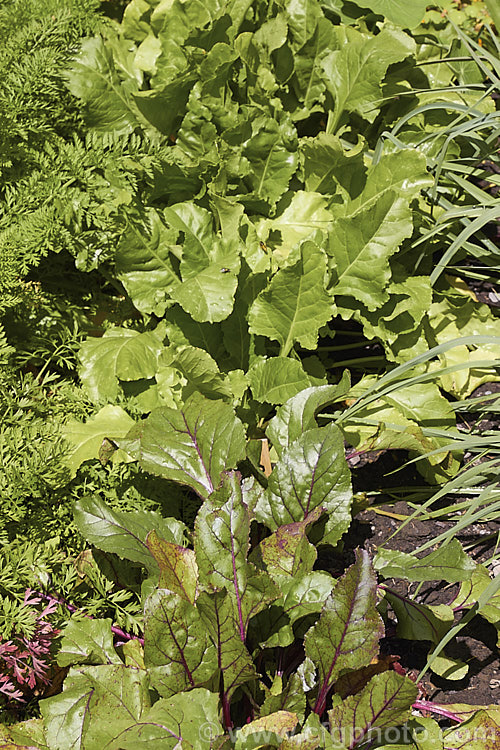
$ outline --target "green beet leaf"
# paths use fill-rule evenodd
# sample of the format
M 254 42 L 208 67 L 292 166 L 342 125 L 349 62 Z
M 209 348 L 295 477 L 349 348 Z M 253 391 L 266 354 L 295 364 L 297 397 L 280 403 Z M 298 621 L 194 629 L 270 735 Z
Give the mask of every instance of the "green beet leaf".
M 453 583 L 470 579 L 472 574 L 476 567 L 476 563 L 464 552 L 460 543 L 457 539 L 452 539 L 449 543 L 430 553 L 421 558 L 417 558 L 410 554 L 394 550 L 382 549 L 378 550 L 373 562 L 375 569 L 380 572 L 386 578 L 403 578 L 409 581 L 420 581 L 443 580 Z
M 327 272 L 325 255 L 315 243 L 306 241 L 300 247 L 301 254 L 300 259 L 295 265 L 284 268 L 275 275 L 266 290 L 260 293 L 250 309 L 248 318 L 250 332 L 276 340 L 280 345 L 280 356 L 286 357 L 295 343 L 299 343 L 303 348 L 314 349 L 317 345 L 319 329 L 331 319 L 334 311 L 333 301 L 325 290 L 325 280 Z
M 223 486 L 204 502 L 198 513 L 195 524 L 195 551 L 200 574 L 200 585 L 213 589 L 225 587 L 236 602 L 239 620 L 239 629 L 241 640 L 245 641 L 245 623 L 243 618 L 242 599 L 247 586 L 248 577 L 252 570 L 247 561 L 249 545 L 250 511 L 243 498 L 239 474 L 234 472 L 225 476 Z
M 71 447 L 69 454 L 65 457 L 64 462 L 70 469 L 73 477 L 81 464 L 90 459 L 100 457 L 100 451 L 104 440 L 113 440 L 125 437 L 134 425 L 132 418 L 120 407 L 108 404 L 84 423 L 72 418 L 67 421 L 62 429 L 63 435 Z M 111 460 L 130 460 L 124 451 L 113 451 Z
M 343 295 L 360 300 L 371 312 L 382 305 L 390 298 L 386 289 L 390 279 L 389 258 L 398 250 L 400 243 L 412 233 L 412 213 L 409 205 L 412 198 L 423 188 L 431 183 L 426 171 L 426 160 L 415 151 L 408 150 L 387 156 L 369 170 L 365 187 L 362 193 L 344 206 L 329 235 L 329 253 L 332 258 L 333 291 L 335 296 Z
M 145 610 L 144 651 L 144 662 L 149 671 L 152 685 L 162 697 L 169 697 L 185 689 L 191 689 L 207 682 L 218 668 L 215 646 L 209 641 L 208 635 L 197 608 L 183 597 L 165 589 L 159 589 L 146 599 Z
M 255 514 L 258 520 L 274 530 L 283 525 L 305 520 L 309 514 L 320 506 L 328 515 L 323 541 L 334 545 L 350 525 L 350 511 L 352 496 L 350 481 L 350 472 L 345 459 L 342 433 L 332 422 L 328 426 L 308 430 L 283 451 L 280 459 L 270 475 L 267 490 L 257 503 Z
M 346 747 L 354 747 L 368 739 L 372 729 L 384 730 L 404 724 L 410 717 L 412 703 L 417 699 L 418 689 L 416 684 L 406 677 L 393 672 L 384 672 L 374 676 L 360 692 L 348 697 L 328 711 L 328 717 L 330 724 L 330 732 L 335 743 L 341 743 Z
M 319 519 L 324 509 L 320 506 L 315 508 L 304 520 L 281 526 L 272 534 L 260 543 L 260 555 L 268 573 L 275 582 L 291 577 L 296 578 L 301 577 L 312 570 L 317 554 L 315 547 L 309 543 L 306 535 L 307 527 Z
M 383 29 L 377 36 L 368 36 L 346 26 L 337 27 L 337 49 L 326 56 L 321 63 L 324 72 L 326 85 L 334 100 L 335 105 L 334 114 L 329 124 L 330 132 L 334 132 L 340 123 L 344 112 L 357 112 L 370 121 L 375 119 L 381 94 L 381 84 L 389 65 L 403 60 L 415 52 L 415 41 L 399 30 Z
M 165 407 L 154 410 L 149 417 L 138 426 L 137 435 L 119 442 L 120 446 L 139 460 L 141 466 L 147 471 L 189 486 L 202 497 L 208 497 L 219 485 L 224 471 L 233 468 L 245 455 L 245 435 L 243 425 L 236 417 L 232 408 L 226 403 L 206 399 L 200 393 L 193 393 L 180 411 Z
M 175 246 L 177 232 L 166 227 L 155 210 L 150 210 L 142 224 L 130 221 L 120 239 L 115 256 L 115 268 L 118 278 L 123 284 L 135 306 L 141 313 L 163 315 L 166 309 L 170 293 L 180 282 L 172 266 L 172 255 L 178 255 L 181 249 Z
M 363 163 L 363 156 L 359 146 L 346 152 L 338 137 L 333 135 L 322 132 L 314 138 L 303 139 L 301 151 L 303 160 L 304 180 L 307 191 L 330 195 L 334 195 L 340 190 L 345 195 L 346 199 L 355 198 L 361 191 L 364 186 L 366 175 L 366 169 Z
M 210 748 L 209 741 L 199 732 L 205 721 L 213 727 L 214 732 L 223 733 L 217 717 L 217 697 L 205 690 L 180 693 L 168 699 L 161 699 L 151 706 L 149 697 L 147 673 L 142 670 L 116 666 L 99 666 L 74 669 L 69 676 L 67 689 L 55 698 L 41 702 L 41 709 L 47 728 L 47 739 L 49 746 L 55 750 L 100 750 L 104 747 L 114 750 L 130 750 L 139 746 L 150 747 L 152 743 L 160 750 L 173 750 L 180 747 Z
M 216 362 L 205 349 L 187 346 L 178 348 L 174 356 L 173 363 L 187 381 L 187 385 L 183 389 L 183 395 L 186 399 L 193 391 L 197 391 L 210 398 L 229 398 L 232 390 L 220 372 Z
M 402 27 L 412 29 L 419 25 L 424 17 L 427 6 L 427 0 L 418 0 L 410 5 L 403 0 L 361 0 L 357 3 L 360 7 L 369 8 L 376 13 L 384 16 L 394 23 Z
M 152 378 L 156 373 L 159 354 L 163 348 L 161 336 L 153 332 L 140 333 L 131 329 L 114 327 L 108 329 L 101 338 L 88 337 L 82 344 L 79 352 L 80 368 L 80 378 L 85 389 L 92 401 L 115 401 L 119 392 L 119 380 L 130 381 Z
M 198 581 L 198 569 L 194 551 L 174 543 L 164 540 L 154 529 L 147 535 L 146 542 L 149 550 L 156 561 L 160 570 L 159 588 L 168 589 L 193 604 L 196 600 Z
M 238 240 L 233 237 L 225 238 L 214 234 L 212 228 L 212 217 L 211 213 L 193 203 L 186 202 L 169 207 L 164 210 L 164 216 L 169 226 L 182 233 L 184 238 L 180 268 L 182 282 L 170 295 L 196 320 L 202 322 L 217 322 L 225 319 L 232 311 L 240 264 Z
M 128 513 L 111 509 L 99 498 L 86 497 L 76 503 L 74 510 L 74 520 L 79 530 L 89 542 L 105 552 L 112 552 L 125 559 L 140 563 L 146 567 L 151 574 L 158 574 L 158 565 L 149 550 L 146 541 L 148 533 L 154 529 L 158 530 L 162 537 L 174 544 L 182 544 L 185 527 L 182 522 L 172 518 L 164 518 L 157 512 L 138 509 L 132 513 Z
M 305 653 L 313 661 L 319 672 L 319 689 L 314 710 L 320 717 L 323 712 L 328 694 L 333 684 L 343 671 L 367 666 L 378 651 L 378 641 L 383 635 L 384 630 L 382 621 L 376 609 L 376 577 L 367 553 L 359 550 L 355 563 L 337 583 L 324 605 L 319 621 L 307 632 L 305 639 Z
M 437 644 L 453 625 L 454 615 L 452 607 L 447 605 L 426 606 L 402 596 L 393 591 L 385 590 L 385 595 L 396 615 L 398 623 L 397 630 L 398 637 L 413 640 L 427 640 Z
M 222 684 L 222 698 L 227 702 L 238 686 L 256 680 L 257 674 L 251 656 L 241 636 L 241 618 L 245 619 L 246 614 L 231 595 L 226 591 L 219 591 L 211 594 L 204 592 L 200 594 L 197 605 L 207 632 L 215 646 L 216 656 L 216 661 L 219 667 Z
M 304 370 L 302 363 L 297 360 L 284 357 L 272 357 L 255 363 L 248 372 L 249 384 L 256 401 L 274 404 L 282 404 L 287 401 L 305 388 L 314 385 L 322 385 L 326 379 L 315 377 Z
M 137 127 L 145 124 L 134 102 L 132 94 L 138 90 L 142 80 L 142 72 L 134 68 L 134 54 L 126 40 L 111 35 L 106 42 L 100 37 L 83 40 L 80 53 L 74 58 L 72 66 L 65 75 L 68 87 L 73 95 L 79 97 L 86 106 L 87 122 L 90 127 L 97 130 L 119 134 L 131 133 Z M 114 57 L 120 57 L 120 77 Z
M 273 444 L 280 457 L 283 449 L 289 446 L 306 431 L 317 427 L 317 422 L 315 418 L 317 411 L 338 400 L 343 399 L 350 389 L 350 377 L 349 372 L 345 371 L 338 385 L 329 385 L 306 388 L 277 409 L 276 416 L 271 419 L 266 430 L 266 434 Z
M 100 620 L 87 618 L 77 619 L 73 617 L 65 628 L 60 648 L 57 655 L 57 662 L 59 666 L 64 667 L 74 664 L 123 664 L 114 648 L 111 627 L 112 623 L 110 619 Z

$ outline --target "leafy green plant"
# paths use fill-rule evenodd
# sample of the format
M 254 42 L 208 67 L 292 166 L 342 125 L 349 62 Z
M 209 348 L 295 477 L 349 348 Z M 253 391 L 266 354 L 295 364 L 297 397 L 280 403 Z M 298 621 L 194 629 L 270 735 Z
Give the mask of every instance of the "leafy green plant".
M 424 607 L 402 597 L 385 584 L 377 585 L 377 569 L 387 578 L 462 582 L 464 594 L 472 576 L 481 573 L 456 541 L 421 558 L 381 549 L 372 564 L 366 552 L 358 551 L 354 562 L 338 580 L 320 566 L 317 545 L 336 544 L 349 524 L 352 497 L 341 432 L 334 424 L 318 427 L 314 414 L 326 398 L 336 398 L 330 386 L 309 389 L 283 407 L 269 427 L 273 435 L 281 435 L 280 456 L 265 487 L 233 470 L 244 457 L 244 428 L 229 405 L 193 394 L 182 412 L 164 407 L 155 411 L 119 445 L 138 456 L 142 467 L 193 489 L 201 500 L 192 535 L 182 522 L 145 511 L 116 513 L 95 497 L 84 498 L 75 505 L 75 521 L 86 538 L 104 552 L 117 554 L 121 566 L 140 563 L 149 573 L 141 588 L 145 611 L 144 651 L 137 641 L 127 641 L 117 652 L 113 647 L 110 620 L 72 620 L 65 631 L 58 656 L 59 666 L 71 666 L 63 693 L 41 702 L 46 745 L 57 750 L 78 741 L 87 749 L 105 741 L 111 747 L 130 747 L 138 741 L 157 743 L 159 747 L 214 747 L 230 740 L 238 748 L 252 748 L 259 732 L 266 731 L 265 744 L 277 747 L 297 746 L 309 736 L 317 747 L 359 748 L 388 728 L 405 724 L 418 697 L 418 686 L 379 657 L 379 642 L 384 634 L 383 620 L 378 610 L 380 594 L 391 604 L 406 635 L 436 642 L 449 628 L 453 607 Z M 467 608 L 469 602 L 459 595 L 460 607 Z

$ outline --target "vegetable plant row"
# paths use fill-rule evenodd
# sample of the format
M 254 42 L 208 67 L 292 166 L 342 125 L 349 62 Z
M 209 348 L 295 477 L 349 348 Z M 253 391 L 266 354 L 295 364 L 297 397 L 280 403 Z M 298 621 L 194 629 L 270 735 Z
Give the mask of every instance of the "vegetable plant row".
M 491 230 L 499 216 L 495 190 L 476 184 L 498 157 L 498 44 L 495 7 L 452 3 L 443 8 L 370 0 L 361 7 L 335 0 L 133 0 L 112 18 L 98 15 L 95 2 L 82 3 L 87 15 L 67 45 L 53 84 L 69 101 L 65 121 L 25 136 L 23 162 L 15 152 L 7 168 L 0 231 L 6 259 L 0 303 L 7 312 L 0 350 L 9 378 L 29 384 L 4 408 L 27 444 L 35 437 L 52 452 L 8 510 L 3 533 L 6 575 L 16 578 L 11 560 L 29 555 L 22 527 L 37 501 L 34 476 L 55 466 L 43 485 L 67 513 L 67 536 L 51 542 L 37 531 L 51 565 L 33 562 L 2 595 L 5 625 L 0 648 L 0 692 L 5 704 L 4 746 L 45 750 L 154 748 L 331 748 L 462 748 L 466 736 L 478 750 L 494 747 L 500 735 L 499 709 L 428 702 L 419 680 L 427 669 L 447 680 L 461 680 L 469 667 L 446 652 L 448 644 L 476 614 L 500 630 L 498 581 L 449 534 L 414 555 L 381 546 L 373 556 L 358 548 L 338 575 L 328 563 L 333 549 L 339 557 L 353 518 L 371 500 L 352 491 L 350 456 L 376 451 L 405 451 L 438 501 L 461 484 L 491 492 L 490 519 L 495 511 L 494 460 L 481 469 L 464 465 L 464 450 L 496 450 L 496 437 L 465 443 L 456 414 L 479 385 L 496 381 L 500 346 L 495 309 L 479 301 L 466 280 L 493 277 L 499 252 Z M 428 660 L 418 679 L 412 679 L 383 646 L 394 620 L 399 638 L 428 643 Z M 447 604 L 431 605 L 401 591 L 400 582 L 451 584 Z M 42 696 L 30 714 L 16 716 L 35 687 Z M 24 340 L 22 332 L 38 325 L 41 336 Z M 21 300 L 12 291 L 24 277 Z M 67 1 L 68 19 L 79 4 Z

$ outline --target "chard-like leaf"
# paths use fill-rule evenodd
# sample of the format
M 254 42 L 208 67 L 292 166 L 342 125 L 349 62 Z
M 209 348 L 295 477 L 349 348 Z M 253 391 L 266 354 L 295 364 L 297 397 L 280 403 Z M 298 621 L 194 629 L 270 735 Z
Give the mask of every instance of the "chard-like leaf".
M 420 24 L 425 13 L 428 4 L 426 0 L 418 0 L 410 6 L 403 0 L 362 0 L 362 6 L 370 9 L 376 13 L 384 16 L 394 23 L 404 28 L 412 29 Z
M 226 238 L 215 235 L 212 229 L 212 214 L 192 203 L 186 202 L 169 207 L 164 210 L 165 219 L 170 226 L 183 234 L 184 242 L 180 267 L 182 282 L 172 293 L 172 297 L 196 320 L 202 322 L 217 322 L 225 319 L 232 311 L 240 264 L 238 240 L 234 238 Z
M 280 345 L 280 355 L 286 357 L 294 344 L 298 342 L 303 348 L 314 349 L 317 344 L 319 328 L 329 321 L 334 311 L 333 301 L 325 290 L 325 280 L 327 271 L 325 254 L 314 242 L 306 241 L 300 247 L 300 259 L 295 265 L 284 268 L 275 275 L 266 290 L 260 293 L 249 311 L 249 332 L 277 340 Z
M 159 588 L 168 589 L 193 604 L 196 600 L 198 580 L 198 569 L 194 551 L 184 547 L 165 540 L 154 529 L 147 535 L 146 542 L 149 550 L 156 561 L 160 570 Z
M 294 713 L 289 711 L 280 710 L 271 714 L 263 716 L 247 724 L 239 730 L 236 739 L 235 750 L 246 750 L 251 747 L 256 748 L 255 744 L 250 745 L 245 741 L 252 735 L 256 733 L 262 736 L 261 733 L 265 733 L 266 737 L 266 744 L 269 744 L 268 740 L 273 736 L 277 736 L 280 741 L 293 732 L 298 723 L 298 718 Z
M 312 571 L 298 580 L 291 581 L 284 592 L 283 610 L 292 623 L 309 614 L 320 612 L 331 593 L 335 583 L 334 579 L 329 574 L 319 571 Z
M 71 447 L 69 454 L 64 458 L 64 462 L 69 468 L 73 477 L 81 464 L 90 459 L 99 457 L 104 439 L 114 440 L 125 437 L 134 424 L 133 419 L 119 406 L 108 404 L 101 409 L 84 423 L 72 418 L 65 423 L 62 429 L 62 434 Z M 112 460 L 130 460 L 126 453 L 120 450 L 112 452 Z
M 183 390 L 183 395 L 186 399 L 193 391 L 197 391 L 210 398 L 231 397 L 231 389 L 220 372 L 216 362 L 206 350 L 190 346 L 183 346 L 176 351 L 173 363 L 186 379 L 187 383 Z
M 291 255 L 292 262 L 297 259 L 299 253 L 291 252 L 306 240 L 315 238 L 319 241 L 331 226 L 333 217 L 328 205 L 328 200 L 322 195 L 318 193 L 302 191 L 298 190 L 294 192 L 287 207 L 275 219 L 262 219 L 256 223 L 256 229 L 259 235 L 265 239 L 272 233 L 272 243 L 273 257 L 281 264 L 286 264 Z
M 216 650 L 217 660 L 222 679 L 223 695 L 228 700 L 238 685 L 255 680 L 257 676 L 253 662 L 244 641 L 241 637 L 240 613 L 234 598 L 229 595 L 227 591 L 220 591 L 210 594 L 204 591 L 199 595 L 197 606 L 206 629 Z
M 350 377 L 349 372 L 345 371 L 338 385 L 329 385 L 306 388 L 290 399 L 276 410 L 276 416 L 271 419 L 266 430 L 267 437 L 272 441 L 274 448 L 280 457 L 283 449 L 288 447 L 305 432 L 318 426 L 315 417 L 317 411 L 332 403 L 345 397 L 350 387 Z
M 185 689 L 191 689 L 206 683 L 217 669 L 217 657 L 215 649 L 208 639 L 206 629 L 195 606 L 171 591 L 159 589 L 145 601 L 144 660 L 151 676 L 152 685 L 162 697 L 168 697 Z
M 252 191 L 247 197 L 269 202 L 272 206 L 280 199 L 287 189 L 290 179 L 297 169 L 296 132 L 291 123 L 285 121 L 281 124 L 275 119 L 263 115 L 257 117 L 252 124 L 253 136 L 244 143 L 243 155 L 250 163 L 250 169 L 246 178 Z M 242 196 L 239 200 L 243 200 L 247 196 Z
M 321 378 L 314 377 L 305 371 L 301 363 L 297 360 L 284 357 L 274 357 L 258 361 L 248 372 L 249 381 L 253 396 L 257 401 L 275 404 L 282 404 L 305 388 L 314 385 L 321 385 L 326 381 Z
M 446 730 L 443 733 L 444 747 L 448 750 L 464 750 L 464 748 L 471 750 L 493 750 L 500 734 L 500 718 L 497 707 L 485 706 L 487 707 L 479 707 L 470 718 L 457 726 Z M 451 705 L 451 709 L 455 708 Z
M 145 470 L 191 487 L 202 497 L 208 497 L 221 482 L 223 472 L 234 467 L 245 456 L 245 436 L 243 424 L 237 419 L 231 406 L 220 401 L 209 400 L 195 392 L 186 402 L 182 410 L 176 410 L 166 407 L 155 410 L 139 427 L 137 435 L 118 444 L 139 460 L 140 464 Z
M 140 312 L 159 316 L 164 315 L 170 293 L 180 282 L 172 265 L 172 255 L 178 254 L 180 250 L 176 245 L 177 232 L 165 226 L 156 211 L 150 210 L 145 221 L 139 224 L 130 222 L 120 239 L 116 252 L 115 259 L 117 277 L 123 284 L 135 306 Z
M 371 312 L 383 304 L 390 298 L 386 290 L 390 277 L 389 258 L 395 253 L 403 239 L 411 235 L 412 229 L 412 214 L 409 206 L 411 198 L 429 183 L 425 158 L 413 151 L 403 151 L 386 157 L 369 170 L 364 190 L 357 198 L 346 204 L 330 233 L 329 252 L 332 257 L 333 289 L 335 295 L 353 296 L 364 304 Z
M 428 640 L 437 644 L 453 625 L 454 615 L 452 606 L 442 605 L 429 606 L 416 602 L 386 589 L 385 594 L 397 618 L 398 623 L 397 630 L 398 637 L 410 640 Z
M 389 65 L 403 60 L 415 51 L 415 43 L 413 39 L 399 30 L 383 29 L 377 36 L 368 36 L 346 26 L 340 26 L 338 30 L 338 44 L 340 48 L 328 54 L 322 62 L 327 87 L 334 99 L 335 105 L 334 118 L 330 124 L 331 132 L 336 130 L 344 112 L 357 112 L 370 121 L 374 120 L 378 111 L 377 102 L 381 97 L 381 84 Z
M 319 620 L 305 635 L 305 653 L 313 661 L 319 672 L 319 690 L 314 710 L 320 717 L 323 712 L 328 694 L 333 684 L 344 670 L 365 667 L 378 652 L 378 643 L 384 632 L 383 623 L 376 609 L 376 577 L 368 555 L 365 551 L 358 551 L 356 561 L 338 582 L 325 603 Z
M 59 666 L 64 667 L 74 664 L 123 664 L 114 647 L 111 629 L 112 621 L 108 619 L 101 620 L 86 618 L 77 620 L 73 617 L 65 628 L 60 648 L 57 654 L 57 662 Z
M 409 581 L 420 581 L 443 580 L 453 583 L 469 579 L 476 567 L 476 563 L 464 552 L 460 543 L 457 539 L 452 539 L 449 544 L 445 545 L 421 558 L 417 558 L 410 554 L 395 550 L 379 549 L 374 559 L 374 566 L 376 570 L 381 572 L 385 578 L 403 578 Z
M 152 378 L 155 374 L 157 369 L 158 357 L 163 347 L 161 336 L 153 332 L 140 333 L 131 329 L 114 327 L 108 329 L 101 338 L 88 337 L 81 345 L 79 354 L 80 366 L 80 378 L 87 393 L 93 401 L 114 401 L 119 394 L 119 380 L 128 381 Z
M 156 529 L 163 538 L 175 544 L 182 544 L 185 527 L 182 522 L 172 518 L 163 518 L 159 512 L 138 509 L 132 513 L 112 510 L 99 498 L 86 497 L 76 503 L 74 510 L 74 520 L 79 530 L 89 542 L 105 552 L 112 552 L 125 559 L 140 563 L 146 567 L 151 574 L 158 574 L 158 567 L 147 546 L 146 539 L 149 532 Z
M 63 693 L 41 702 L 41 709 L 46 723 L 48 745 L 55 750 L 131 750 L 138 747 L 154 747 L 160 750 L 175 750 L 181 747 L 195 747 L 205 750 L 210 749 L 210 740 L 200 734 L 200 727 L 208 722 L 216 734 L 223 732 L 218 720 L 217 696 L 204 689 L 198 689 L 159 700 L 151 707 L 149 697 L 147 673 L 142 670 L 116 666 L 97 666 L 72 670 L 67 680 L 69 686 Z
M 247 584 L 248 576 L 251 570 L 247 560 L 249 541 L 250 512 L 243 498 L 239 474 L 234 472 L 226 476 L 222 487 L 204 502 L 197 515 L 195 526 L 195 551 L 200 574 L 200 585 L 212 588 L 226 588 L 237 604 L 240 637 L 243 643 L 246 635 L 243 614 L 242 600 Z
M 323 507 L 317 507 L 302 521 L 280 526 L 275 533 L 263 540 L 260 545 L 260 552 L 267 571 L 276 583 L 283 578 L 301 577 L 312 570 L 317 554 L 315 547 L 309 543 L 306 535 L 307 527 L 318 519 L 323 512 Z
M 90 127 L 97 130 L 119 134 L 130 133 L 136 128 L 144 125 L 144 121 L 134 103 L 132 94 L 138 90 L 142 79 L 142 73 L 138 69 L 134 70 L 134 53 L 125 39 L 119 39 L 116 35 L 104 40 L 101 36 L 83 40 L 79 54 L 75 57 L 72 65 L 65 75 L 68 87 L 73 95 L 80 98 L 87 109 L 87 122 Z M 121 80 L 113 56 L 121 57 Z
M 334 742 L 341 744 L 346 747 L 353 748 L 361 744 L 369 735 L 370 731 L 376 728 L 383 730 L 403 724 L 410 716 L 412 703 L 416 700 L 418 692 L 417 686 L 408 678 L 391 671 L 375 675 L 359 693 L 348 697 L 328 711 L 331 732 Z
M 305 139 L 302 145 L 302 155 L 304 166 L 304 177 L 306 189 L 317 193 L 333 195 L 339 191 L 344 192 L 347 198 L 355 198 L 363 189 L 366 177 L 366 169 L 363 162 L 363 154 L 359 148 L 354 148 L 349 152 L 345 152 L 339 138 L 332 134 L 320 132 L 316 137 Z
M 334 545 L 350 525 L 350 509 L 352 498 L 349 469 L 345 458 L 342 432 L 331 422 L 327 427 L 311 429 L 304 433 L 285 450 L 271 473 L 266 491 L 256 506 L 255 513 L 257 519 L 273 530 L 283 525 L 305 520 L 309 514 L 317 508 L 323 508 L 329 516 L 323 538 L 324 541 Z

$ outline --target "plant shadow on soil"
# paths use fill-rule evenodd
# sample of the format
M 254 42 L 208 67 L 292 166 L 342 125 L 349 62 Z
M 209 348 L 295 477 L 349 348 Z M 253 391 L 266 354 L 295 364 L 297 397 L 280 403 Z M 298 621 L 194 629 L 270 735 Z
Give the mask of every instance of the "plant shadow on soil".
M 445 649 L 449 657 L 461 660 L 469 666 L 468 674 L 460 681 L 442 679 L 429 671 L 420 684 L 424 692 L 423 697 L 437 703 L 463 703 L 473 705 L 489 705 L 500 704 L 500 657 L 496 643 L 498 634 L 494 626 L 477 615 Z M 388 515 L 382 515 L 369 507 L 357 513 L 349 530 L 336 550 L 320 551 L 319 564 L 338 576 L 354 561 L 354 549 L 362 546 L 373 555 L 381 544 L 387 541 L 387 548 L 410 553 L 429 539 L 434 538 L 453 526 L 452 522 L 437 520 L 413 520 L 391 539 L 401 522 Z M 371 493 L 377 490 L 390 492 L 391 488 L 405 486 L 411 489 L 423 484 L 413 465 L 403 466 L 406 459 L 404 452 L 384 451 L 363 457 L 363 464 L 353 468 L 353 491 Z M 385 637 L 381 642 L 381 654 L 398 657 L 399 663 L 414 680 L 425 665 L 431 646 L 430 642 L 397 638 L 395 619 L 390 615 Z M 438 582 L 430 582 L 422 585 L 416 600 L 427 605 L 449 604 L 459 586 Z M 455 536 L 464 545 L 477 540 L 478 532 L 483 535 L 498 531 L 498 522 L 481 523 L 480 530 L 473 527 Z M 404 516 L 412 515 L 413 509 L 404 500 L 377 506 L 377 510 Z M 418 584 L 397 580 L 388 580 L 387 584 L 401 595 L 413 594 Z M 475 546 L 470 554 L 477 563 L 491 557 L 492 547 L 486 543 Z M 422 554 L 428 554 L 432 548 Z

